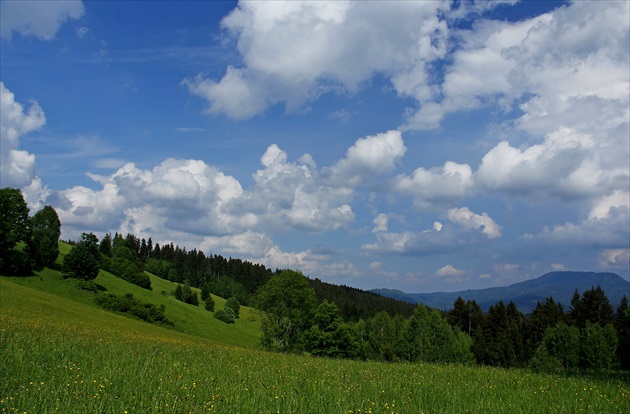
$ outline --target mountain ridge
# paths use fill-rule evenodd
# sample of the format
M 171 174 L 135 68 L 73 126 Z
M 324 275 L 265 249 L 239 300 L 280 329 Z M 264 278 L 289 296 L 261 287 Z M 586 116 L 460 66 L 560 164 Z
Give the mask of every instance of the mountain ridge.
M 605 292 L 612 306 L 616 308 L 624 294 L 630 297 L 630 283 L 615 273 L 605 272 L 556 271 L 543 274 L 536 278 L 505 286 L 482 289 L 471 289 L 454 292 L 408 293 L 393 289 L 372 289 L 371 292 L 412 303 L 422 303 L 427 306 L 443 310 L 451 309 L 455 300 L 460 297 L 465 300 L 475 300 L 484 311 L 502 299 L 506 304 L 512 300 L 521 312 L 528 313 L 532 311 L 538 301 L 544 302 L 547 297 L 552 296 L 555 301 L 563 304 L 566 310 L 569 306 L 572 296 L 576 289 L 581 293 L 590 288 L 599 285 Z

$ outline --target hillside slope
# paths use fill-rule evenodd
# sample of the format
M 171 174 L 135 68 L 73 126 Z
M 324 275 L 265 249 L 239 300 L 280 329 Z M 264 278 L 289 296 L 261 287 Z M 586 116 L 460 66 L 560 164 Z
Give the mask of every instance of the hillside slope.
M 235 324 L 226 324 L 214 318 L 212 313 L 204 309 L 204 303 L 195 306 L 178 301 L 170 293 L 175 289 L 176 284 L 153 275 L 149 274 L 151 280 L 152 290 L 145 289 L 127 282 L 107 272 L 101 270 L 94 282 L 105 292 L 120 295 L 130 293 L 143 302 L 151 303 L 157 306 L 165 305 L 165 316 L 174 323 L 174 327 L 170 329 L 218 342 L 252 348 L 257 348 L 260 344 L 260 316 L 256 310 L 248 307 L 242 306 L 240 310 L 240 317 Z M 76 288 L 63 279 L 59 271 L 46 268 L 33 276 L 25 277 L 14 277 L 0 276 L 0 280 L 4 286 L 15 284 L 50 294 L 49 302 L 52 307 L 58 301 L 64 301 L 68 300 L 97 309 L 103 312 L 107 312 L 96 305 L 94 293 Z M 56 264 L 60 265 L 65 254 L 70 251 L 71 246 L 60 242 L 60 256 Z M 213 295 L 216 310 L 223 309 L 226 299 Z M 137 321 L 137 323 L 148 324 L 144 322 Z
M 534 279 L 516 283 L 509 286 L 451 292 L 421 293 L 407 293 L 396 290 L 382 289 L 375 289 L 371 291 L 379 294 L 412 303 L 422 303 L 428 306 L 444 310 L 451 309 L 455 300 L 460 296 L 465 300 L 475 300 L 485 312 L 491 306 L 501 300 L 507 303 L 512 300 L 521 312 L 528 313 L 532 311 L 538 301 L 544 302 L 547 297 L 552 296 L 556 302 L 562 303 L 567 309 L 570 304 L 571 298 L 576 289 L 581 293 L 592 287 L 600 285 L 608 297 L 613 307 L 617 306 L 624 294 L 630 297 L 630 282 L 613 273 L 579 272 L 563 271 L 565 272 L 551 272 Z

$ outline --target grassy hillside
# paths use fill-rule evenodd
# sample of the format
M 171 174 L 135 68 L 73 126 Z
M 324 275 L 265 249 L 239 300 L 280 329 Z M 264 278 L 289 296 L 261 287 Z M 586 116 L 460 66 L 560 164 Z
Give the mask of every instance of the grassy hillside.
M 107 312 L 87 304 L 14 283 L 22 279 L 1 278 L 0 286 L 0 412 L 38 412 L 181 413 L 185 412 L 260 413 L 360 413 L 481 412 L 504 413 L 525 412 L 616 413 L 627 412 L 630 405 L 630 384 L 619 379 L 540 375 L 518 370 L 422 364 L 392 364 L 322 359 L 309 357 L 268 353 L 258 350 L 219 344 L 215 341 L 152 325 Z
M 164 304 L 166 308 L 165 314 L 168 319 L 174 323 L 174 329 L 182 332 L 223 343 L 249 347 L 259 347 L 260 326 L 258 314 L 254 309 L 242 306 L 240 310 L 240 317 L 235 324 L 228 325 L 214 318 L 212 313 L 205 310 L 203 302 L 198 306 L 189 305 L 177 300 L 169 294 L 175 289 L 176 284 L 150 274 L 153 291 L 150 291 L 129 283 L 107 272 L 101 270 L 94 282 L 109 293 L 120 295 L 131 293 L 137 298 L 144 302 L 152 303 L 158 306 Z M 62 277 L 58 271 L 47 268 L 33 276 L 27 277 L 4 278 L 27 287 L 46 292 L 90 306 L 97 307 L 94 301 L 94 293 L 78 289 L 68 283 Z M 60 243 L 60 254 L 57 264 L 61 265 L 63 258 L 72 247 L 64 243 Z M 226 300 L 217 296 L 213 296 L 215 303 L 215 310 L 222 309 Z M 197 288 L 193 291 L 200 292 Z

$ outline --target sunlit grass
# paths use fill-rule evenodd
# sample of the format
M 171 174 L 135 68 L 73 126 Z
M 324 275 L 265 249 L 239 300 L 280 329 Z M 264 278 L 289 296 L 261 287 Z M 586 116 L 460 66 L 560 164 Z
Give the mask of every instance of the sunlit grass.
M 320 359 L 303 356 L 283 355 L 227 345 L 116 315 L 97 308 L 0 279 L 0 411 L 19 412 L 188 413 L 212 412 L 223 413 L 444 413 L 544 413 L 555 412 L 578 413 L 622 413 L 630 411 L 630 385 L 616 379 L 541 375 L 519 370 L 423 364 L 393 364 Z
M 235 324 L 228 325 L 214 318 L 212 313 L 204 309 L 204 303 L 200 302 L 199 306 L 195 306 L 178 301 L 170 293 L 175 289 L 176 284 L 153 275 L 149 274 L 152 286 L 152 291 L 131 284 L 107 272 L 101 270 L 94 282 L 103 288 L 109 293 L 120 295 L 131 293 L 140 301 L 154 304 L 157 306 L 166 305 L 165 317 L 174 323 L 174 329 L 183 332 L 224 343 L 247 347 L 258 348 L 260 344 L 260 318 L 257 311 L 251 308 L 242 306 L 240 310 L 240 317 Z M 50 293 L 91 306 L 97 307 L 94 301 L 94 293 L 77 289 L 64 281 L 59 271 L 46 268 L 34 276 L 5 279 L 35 289 Z M 56 265 L 61 266 L 63 258 L 70 250 L 70 246 L 65 243 L 60 243 L 60 255 Z M 213 295 L 216 310 L 222 309 L 226 299 Z M 193 288 L 195 292 L 199 293 L 199 289 Z

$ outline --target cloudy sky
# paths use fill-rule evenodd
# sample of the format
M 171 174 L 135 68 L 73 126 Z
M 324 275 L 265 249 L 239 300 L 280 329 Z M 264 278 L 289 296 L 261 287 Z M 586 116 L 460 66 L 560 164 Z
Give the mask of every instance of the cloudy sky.
M 629 278 L 630 200 L 629 1 L 528 2 L 430 1 L 153 2 L 1 1 L 1 187 L 21 187 L 33 212 L 50 203 L 61 217 L 64 239 L 75 239 L 82 232 L 118 232 L 258 262 L 272 268 L 292 268 L 322 280 L 364 288 L 390 287 L 410 292 L 450 291 L 503 285 L 532 278 L 553 270 L 612 271 Z

